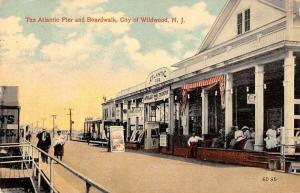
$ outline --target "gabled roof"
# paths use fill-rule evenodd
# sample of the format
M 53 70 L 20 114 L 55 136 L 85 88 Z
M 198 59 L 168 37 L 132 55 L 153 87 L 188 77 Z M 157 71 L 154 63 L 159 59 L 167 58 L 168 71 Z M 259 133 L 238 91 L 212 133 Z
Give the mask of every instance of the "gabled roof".
M 223 27 L 226 23 L 227 20 L 232 12 L 239 3 L 240 1 L 244 1 L 242 0 L 227 0 L 227 1 L 224 6 L 211 28 L 207 34 L 200 47 L 199 51 L 196 55 L 207 49 L 214 41 L 218 33 Z M 285 8 L 286 0 L 257 0 L 260 2 L 265 4 L 282 11 L 285 11 Z

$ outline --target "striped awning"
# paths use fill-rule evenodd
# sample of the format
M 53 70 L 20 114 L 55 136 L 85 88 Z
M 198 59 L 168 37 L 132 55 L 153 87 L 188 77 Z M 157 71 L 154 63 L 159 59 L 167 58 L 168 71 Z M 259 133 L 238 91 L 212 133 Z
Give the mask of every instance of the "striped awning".
M 182 96 L 181 107 L 181 111 L 184 112 L 186 106 L 187 100 L 187 92 L 192 89 L 201 87 L 205 87 L 213 85 L 219 83 L 220 90 L 221 102 L 222 108 L 225 108 L 225 80 L 224 75 L 219 75 L 221 76 L 217 76 L 207 79 L 191 83 L 187 83 L 182 86 Z

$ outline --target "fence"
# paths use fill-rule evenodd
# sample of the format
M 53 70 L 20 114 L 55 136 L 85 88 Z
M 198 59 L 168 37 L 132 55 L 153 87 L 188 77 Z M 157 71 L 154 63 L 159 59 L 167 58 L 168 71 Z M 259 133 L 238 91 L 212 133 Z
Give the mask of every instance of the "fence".
M 92 187 L 101 192 L 108 193 L 108 191 L 103 187 L 85 176 L 54 157 L 30 143 L 24 142 L 26 143 L 10 144 L 0 144 L 0 150 L 8 149 L 13 148 L 19 148 L 20 155 L 14 155 L 0 156 L 0 166 L 5 165 L 19 164 L 19 166 L 21 169 L 25 168 L 28 175 L 33 186 L 34 192 L 39 192 L 41 188 L 41 184 L 42 178 L 48 185 L 51 193 L 56 193 L 60 192 L 54 187 L 54 168 L 53 166 L 54 162 L 58 164 L 62 168 L 78 178 L 85 183 L 85 193 L 89 193 L 91 188 Z M 41 159 L 42 155 L 46 156 L 49 161 L 46 168 L 41 168 Z M 34 182 L 33 177 L 37 177 L 37 186 Z M 48 169 L 49 176 L 46 175 L 47 171 Z M 6 159 L 7 161 L 2 161 Z

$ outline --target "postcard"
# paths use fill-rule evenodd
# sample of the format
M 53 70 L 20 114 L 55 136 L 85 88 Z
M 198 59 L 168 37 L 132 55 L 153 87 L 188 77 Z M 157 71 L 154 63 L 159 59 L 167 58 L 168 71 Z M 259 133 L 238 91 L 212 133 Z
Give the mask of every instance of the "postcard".
M 0 192 L 46 192 L 75 193 L 79 192 L 154 193 L 241 193 L 299 193 L 300 175 L 300 0 L 151 0 L 147 1 L 131 0 L 0 0 Z

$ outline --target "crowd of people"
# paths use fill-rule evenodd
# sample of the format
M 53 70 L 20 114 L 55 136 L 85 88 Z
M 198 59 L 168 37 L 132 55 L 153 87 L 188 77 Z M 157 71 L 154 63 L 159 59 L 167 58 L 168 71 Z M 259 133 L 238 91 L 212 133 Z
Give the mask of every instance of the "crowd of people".
M 217 136 L 213 138 L 210 147 L 215 148 L 221 148 L 241 150 L 246 150 L 253 151 L 255 142 L 255 131 L 253 127 L 244 126 L 242 127 L 234 126 L 230 128 L 229 134 L 225 135 L 225 129 L 220 129 Z M 281 141 L 284 127 L 280 127 L 276 128 L 277 127 L 273 125 L 266 131 L 264 140 L 265 150 L 270 151 L 279 151 L 282 142 Z M 190 138 L 189 137 L 188 144 L 190 151 L 191 155 L 193 156 L 199 140 L 200 141 L 203 141 L 204 139 L 197 136 L 196 137 L 194 132 Z M 196 141 L 197 143 L 191 143 Z
M 53 139 L 54 156 L 61 161 L 62 161 L 64 154 L 64 147 L 66 140 L 67 142 L 67 138 L 64 134 L 63 135 L 61 130 L 57 130 L 57 132 L 55 136 L 51 140 L 51 136 L 50 134 L 46 129 L 42 129 L 42 131 L 38 132 L 36 136 L 37 140 L 38 140 L 37 145 L 38 148 L 45 152 L 45 153 L 43 153 L 41 153 L 41 156 L 42 162 L 48 163 L 48 156 L 45 154 L 46 152 L 48 154 L 52 144 L 52 141 Z M 29 126 L 26 126 L 26 132 L 27 134 L 25 136 L 26 141 L 31 142 L 32 135 L 29 129 Z

